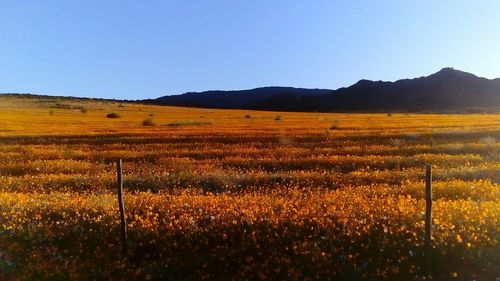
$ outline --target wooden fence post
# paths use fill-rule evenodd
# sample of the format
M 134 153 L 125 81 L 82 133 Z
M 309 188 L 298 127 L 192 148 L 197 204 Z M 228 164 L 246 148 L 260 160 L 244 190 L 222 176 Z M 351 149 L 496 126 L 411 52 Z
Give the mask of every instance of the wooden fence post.
M 431 234 L 432 228 L 432 164 L 426 164 L 426 187 L 425 196 L 426 200 L 425 221 L 425 262 L 426 272 L 427 276 L 430 276 L 432 272 L 431 262 L 432 240 L 431 241 L 432 232 Z
M 117 189 L 119 209 L 120 213 L 121 225 L 121 231 L 122 249 L 125 254 L 127 250 L 127 225 L 125 213 L 125 209 L 123 199 L 123 189 L 122 168 L 122 160 L 120 159 L 118 160 L 117 161 Z

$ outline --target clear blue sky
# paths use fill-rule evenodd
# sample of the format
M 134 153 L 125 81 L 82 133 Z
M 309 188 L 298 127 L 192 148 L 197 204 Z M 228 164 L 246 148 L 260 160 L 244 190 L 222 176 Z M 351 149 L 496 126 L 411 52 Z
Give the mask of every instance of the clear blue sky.
M 352 84 L 363 78 L 375 80 L 392 80 L 428 75 L 447 65 L 488 78 L 500 77 L 500 0 L 482 1 L 438 0 L 420 1 L 246 0 L 216 0 L 136 1 L 114 0 L 48 1 L 0 0 L 0 92 L 28 92 L 41 94 L 134 99 L 159 97 L 168 94 L 215 89 L 241 89 L 275 85 L 334 89 Z

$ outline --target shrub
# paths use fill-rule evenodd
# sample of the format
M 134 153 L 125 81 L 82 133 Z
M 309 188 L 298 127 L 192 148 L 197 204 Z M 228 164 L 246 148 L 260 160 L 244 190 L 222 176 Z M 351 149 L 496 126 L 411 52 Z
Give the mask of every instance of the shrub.
M 121 118 L 121 115 L 117 113 L 110 113 L 105 117 L 110 118 Z
M 120 103 L 118 106 L 119 107 L 124 107 L 126 106 Z
M 49 109 L 49 115 L 52 116 L 55 114 L 55 111 L 51 109 L 50 111 Z
M 87 108 L 82 106 L 80 109 L 80 112 L 84 114 L 85 114 L 89 111 L 88 110 Z
M 281 121 L 282 120 L 282 116 L 280 115 L 279 115 L 275 117 L 276 122 L 277 121 Z
M 247 119 L 251 119 L 252 118 L 251 115 L 245 115 L 245 117 L 243 118 Z
M 152 118 L 148 118 L 142 121 L 143 126 L 155 126 L 156 124 Z
M 329 129 L 330 130 L 337 130 L 339 127 L 339 121 L 334 121 Z

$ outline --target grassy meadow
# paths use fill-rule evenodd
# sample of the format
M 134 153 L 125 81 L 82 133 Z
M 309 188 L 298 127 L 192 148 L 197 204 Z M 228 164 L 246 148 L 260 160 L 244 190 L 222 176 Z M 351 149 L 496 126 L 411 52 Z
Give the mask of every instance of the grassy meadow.
M 0 96 L 0 280 L 419 280 L 423 279 L 424 195 L 424 164 L 433 163 L 434 188 L 433 231 L 433 280 L 495 280 L 500 274 L 500 114 L 447 115 L 403 113 L 381 114 L 298 113 L 168 107 L 106 101 Z M 128 220 L 128 246 L 126 254 L 121 252 L 118 206 L 116 198 L 116 159 L 123 159 L 126 216 Z

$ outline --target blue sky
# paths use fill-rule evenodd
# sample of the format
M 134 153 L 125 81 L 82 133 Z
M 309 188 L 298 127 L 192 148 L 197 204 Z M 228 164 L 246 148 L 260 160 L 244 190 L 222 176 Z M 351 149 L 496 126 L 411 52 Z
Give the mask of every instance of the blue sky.
M 39 94 L 131 99 L 152 98 L 164 95 L 213 89 L 243 89 L 274 85 L 334 89 L 352 84 L 363 78 L 375 80 L 392 80 L 429 75 L 447 65 L 488 78 L 500 77 L 500 1 L 464 1 L 456 0 L 422 1 L 241 0 L 218 0 L 138 1 L 114 0 L 48 1 L 0 0 L 0 92 L 27 92 Z

